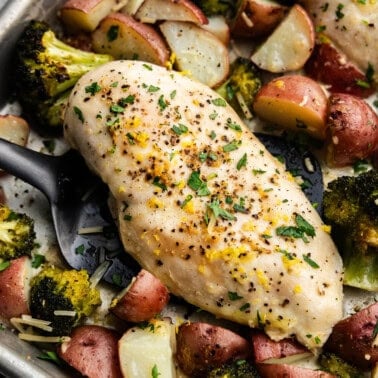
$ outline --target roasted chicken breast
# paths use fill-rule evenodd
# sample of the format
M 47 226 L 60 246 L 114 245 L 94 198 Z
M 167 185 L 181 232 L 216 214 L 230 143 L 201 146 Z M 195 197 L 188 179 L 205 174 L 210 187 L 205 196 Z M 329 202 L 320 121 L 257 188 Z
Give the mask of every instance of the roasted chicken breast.
M 285 170 L 284 165 L 271 155 L 224 100 L 211 89 L 180 74 L 158 66 L 138 61 L 115 61 L 94 70 L 80 79 L 71 94 L 65 116 L 64 132 L 66 140 L 83 155 L 88 165 L 110 188 L 120 233 L 125 249 L 145 268 L 166 284 L 172 293 L 217 316 L 254 327 L 263 327 L 271 338 L 277 340 L 293 335 L 310 349 L 315 350 L 325 342 L 333 326 L 342 316 L 342 261 L 322 221 L 293 178 Z

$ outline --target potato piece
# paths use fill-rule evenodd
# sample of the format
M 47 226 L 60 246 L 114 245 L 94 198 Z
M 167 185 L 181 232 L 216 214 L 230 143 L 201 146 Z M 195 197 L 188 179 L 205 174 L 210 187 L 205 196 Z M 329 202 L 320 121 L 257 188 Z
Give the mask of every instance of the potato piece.
M 251 342 L 253 354 L 254 363 L 268 363 L 272 364 L 277 363 L 281 364 L 284 363 L 291 363 L 311 356 L 312 354 L 309 350 L 295 340 L 293 339 L 285 339 L 278 341 L 274 341 L 271 339 L 263 332 L 256 331 L 252 333 Z
M 120 10 L 121 12 L 122 13 L 134 16 L 138 10 L 145 0 L 128 0 L 125 6 Z
M 162 311 L 169 301 L 169 294 L 166 286 L 162 284 L 160 280 L 156 278 L 146 270 L 142 269 L 133 282 L 112 302 L 112 306 L 110 309 L 115 315 L 124 320 L 131 322 L 140 322 L 149 320 Z
M 60 9 L 59 14 L 60 18 L 68 31 L 73 32 L 82 31 L 91 32 L 96 29 L 102 19 L 112 12 L 113 7 L 117 4 L 116 0 L 67 0 Z
M 9 267 L 4 270 L 0 271 L 0 317 L 9 320 L 14 317 L 20 317 L 21 315 L 30 313 L 28 304 L 29 290 L 29 282 L 32 275 L 31 259 L 27 256 L 23 256 L 11 261 Z
M 315 81 L 307 77 L 300 75 L 288 75 L 276 78 L 264 85 L 256 95 L 253 106 L 256 115 L 265 120 L 278 125 L 286 129 L 290 129 L 298 131 L 303 131 L 318 139 L 325 139 L 326 135 L 327 97 L 321 86 Z
M 313 53 L 305 65 L 305 72 L 313 79 L 328 85 L 328 90 L 333 93 L 341 92 L 350 94 L 365 98 L 373 94 L 376 89 L 369 79 L 367 79 L 365 74 L 356 64 L 352 63 L 342 51 L 333 43 L 329 39 L 325 39 L 316 43 Z
M 311 378 L 336 378 L 335 375 L 319 370 L 314 370 L 294 365 L 284 364 L 258 364 L 257 368 L 261 378 Z
M 208 23 L 200 26 L 202 27 L 202 28 L 210 32 L 216 36 L 225 46 L 228 46 L 230 41 L 230 29 L 228 24 L 226 21 L 225 17 L 220 15 L 216 15 L 214 16 L 208 17 Z
M 163 39 L 151 26 L 138 22 L 128 15 L 119 13 L 112 13 L 102 20 L 98 28 L 93 32 L 92 36 L 93 48 L 95 52 L 102 53 L 106 53 L 111 55 L 116 59 L 136 59 L 161 65 L 165 65 L 169 58 L 169 50 Z
M 335 93 L 330 96 L 329 100 L 328 115 L 327 119 L 328 133 L 326 144 L 326 160 L 328 165 L 338 167 L 350 165 L 358 160 L 370 157 L 374 151 L 378 149 L 378 117 L 374 110 L 362 99 L 348 94 Z
M 166 21 L 160 25 L 160 30 L 166 39 L 168 44 L 176 57 L 177 68 L 194 78 L 210 87 L 214 87 L 222 83 L 226 78 L 229 72 L 229 57 L 227 48 L 215 35 L 191 23 L 175 21 Z
M 334 353 L 347 362 L 363 370 L 369 370 L 373 368 L 378 361 L 377 337 L 375 328 L 378 320 L 378 302 L 377 302 L 340 321 L 335 325 L 331 334 L 324 347 L 325 350 Z
M 231 33 L 236 36 L 251 37 L 255 38 L 269 35 L 273 30 L 282 20 L 286 14 L 288 8 L 274 1 L 266 0 L 241 0 L 238 8 L 236 16 L 233 20 L 231 26 Z
M 145 328 L 137 327 L 130 328 L 119 340 L 119 357 L 121 366 L 121 370 L 124 377 L 152 377 L 157 376 L 167 378 L 172 378 L 176 376 L 173 355 L 175 347 L 174 339 L 175 329 L 169 320 L 161 320 L 153 319 Z
M 208 22 L 207 18 L 199 7 L 197 7 L 191 0 L 145 0 L 136 13 L 135 18 L 140 21 L 146 23 L 154 23 L 159 20 L 166 21 L 166 20 L 177 21 L 184 21 L 191 22 L 202 25 Z
M 309 58 L 314 47 L 315 41 L 315 34 L 313 24 L 307 12 L 300 6 L 296 4 L 291 9 L 287 15 L 263 44 L 252 54 L 251 59 L 254 63 L 262 69 L 275 73 L 279 73 L 301 69 Z
M 82 374 L 81 375 L 96 378 L 109 377 L 119 378 L 121 375 L 118 353 L 118 343 L 119 335 L 114 331 L 102 326 L 92 325 L 86 325 L 75 328 L 70 336 L 70 340 L 62 343 L 58 348 L 58 356 Z
M 0 115 L 0 137 L 18 145 L 25 146 L 27 143 L 30 131 L 30 128 L 27 122 L 22 118 L 18 116 L 12 115 Z
M 186 375 L 193 376 L 202 373 L 209 369 L 218 367 L 227 362 L 238 359 L 244 359 L 250 356 L 250 346 L 247 340 L 232 331 L 222 327 L 200 322 L 194 323 L 186 323 L 180 326 L 177 335 L 177 347 L 176 356 L 179 366 Z

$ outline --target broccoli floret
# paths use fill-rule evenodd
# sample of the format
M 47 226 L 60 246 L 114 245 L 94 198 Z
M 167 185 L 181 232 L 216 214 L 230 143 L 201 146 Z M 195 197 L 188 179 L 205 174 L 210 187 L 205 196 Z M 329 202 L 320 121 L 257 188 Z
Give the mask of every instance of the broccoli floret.
M 194 0 L 193 2 L 203 11 L 206 16 L 221 15 L 225 16 L 227 19 L 231 18 L 235 15 L 237 8 L 238 10 L 238 5 L 241 1 L 231 0 Z
M 218 93 L 229 102 L 232 107 L 243 117 L 250 118 L 252 111 L 254 97 L 261 87 L 262 83 L 258 69 L 251 60 L 239 56 L 231 65 L 230 70 L 230 74 L 226 82 L 221 85 L 217 90 Z
M 236 360 L 236 361 L 226 364 L 212 370 L 208 373 L 207 378 L 259 378 L 260 376 L 257 371 L 256 368 L 245 360 Z
M 370 170 L 357 176 L 343 176 L 329 183 L 328 190 L 324 194 L 323 205 L 324 219 L 331 227 L 331 234 L 342 256 L 345 270 L 344 283 L 348 285 L 374 291 L 378 290 L 378 171 Z
M 72 328 L 79 323 L 81 319 L 92 314 L 93 312 L 101 303 L 100 293 L 96 288 L 91 286 L 87 270 L 64 270 L 60 268 L 51 266 L 47 266 L 32 278 L 30 288 L 30 309 L 32 316 L 38 319 L 50 321 L 50 326 L 53 328 L 52 335 L 69 335 Z M 57 309 L 59 311 L 72 311 L 74 316 L 56 313 Z
M 0 257 L 4 260 L 9 260 L 17 258 L 23 255 L 30 255 L 35 243 L 36 234 L 34 228 L 34 220 L 24 213 L 19 213 L 14 211 L 5 205 L 0 205 Z
M 56 116 L 60 113 L 50 109 L 58 104 L 63 105 L 67 100 L 69 91 L 83 74 L 113 59 L 110 55 L 100 54 L 77 49 L 61 41 L 47 23 L 41 21 L 31 20 L 23 31 L 16 44 L 15 52 L 14 73 L 15 94 L 26 113 L 30 115 L 38 123 L 43 126 L 57 127 L 62 125 L 62 118 Z
M 320 355 L 318 361 L 322 369 L 323 370 L 332 374 L 333 374 L 339 378 L 357 378 L 361 377 L 361 373 L 358 369 L 351 365 L 346 362 L 336 355 L 331 353 L 325 353 Z

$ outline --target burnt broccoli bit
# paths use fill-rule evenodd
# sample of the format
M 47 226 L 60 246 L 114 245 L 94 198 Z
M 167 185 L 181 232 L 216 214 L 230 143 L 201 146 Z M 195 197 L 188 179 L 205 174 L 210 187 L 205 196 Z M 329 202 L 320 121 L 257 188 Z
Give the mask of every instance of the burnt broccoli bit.
M 16 44 L 14 62 L 15 94 L 24 110 L 36 123 L 56 129 L 62 125 L 62 116 L 70 91 L 80 77 L 89 71 L 113 59 L 110 55 L 100 54 L 81 50 L 73 47 L 60 40 L 46 22 L 33 20 L 27 24 Z
M 13 211 L 12 209 L 5 205 L 0 205 L 0 258 L 4 260 L 9 260 L 17 258 L 23 255 L 30 255 L 35 245 L 36 234 L 34 228 L 34 220 L 26 214 Z
M 338 356 L 332 353 L 325 353 L 320 355 L 318 361 L 322 369 L 323 370 L 332 374 L 333 374 L 339 378 L 358 378 L 362 376 L 362 372 L 355 367 L 349 364 L 342 359 Z
M 259 378 L 260 376 L 258 372 L 255 367 L 245 360 L 237 360 L 232 362 L 223 365 L 210 371 L 206 377 L 207 378 Z
M 30 299 L 30 310 L 33 317 L 42 320 L 51 321 L 50 325 L 53 329 L 50 334 L 60 336 L 69 335 L 73 327 L 77 325 L 84 317 L 90 316 L 93 312 L 101 303 L 100 293 L 96 288 L 92 287 L 89 278 L 88 272 L 84 270 L 65 270 L 57 267 L 47 266 L 42 270 L 31 280 Z
M 372 291 L 378 290 L 378 171 L 373 169 L 355 176 L 341 176 L 328 184 L 328 190 L 324 193 L 323 206 L 324 221 L 331 226 L 331 234 L 343 259 L 345 273 L 344 278 L 344 284 Z
M 255 96 L 261 87 L 262 83 L 260 72 L 257 66 L 250 60 L 239 56 L 230 66 L 230 73 L 228 79 L 216 90 L 220 95 L 229 102 L 232 107 L 237 111 L 239 115 L 245 118 L 249 118 L 253 110 L 253 103 Z
M 240 1 L 234 0 L 193 0 L 194 3 L 203 11 L 206 16 L 222 15 L 229 19 L 235 15 L 238 8 Z

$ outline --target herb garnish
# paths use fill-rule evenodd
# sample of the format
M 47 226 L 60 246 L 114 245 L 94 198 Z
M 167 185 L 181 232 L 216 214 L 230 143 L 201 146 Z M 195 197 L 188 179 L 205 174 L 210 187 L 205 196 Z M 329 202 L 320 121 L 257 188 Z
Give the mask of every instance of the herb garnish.
M 6 270 L 10 265 L 10 261 L 4 261 L 0 263 L 0 272 Z
M 90 93 L 92 96 L 94 95 L 101 90 L 101 86 L 96 82 L 93 82 L 92 84 L 84 88 L 86 93 Z
M 305 243 L 309 242 L 305 235 L 313 237 L 315 236 L 315 231 L 314 227 L 310 224 L 300 215 L 296 213 L 295 220 L 296 226 L 281 226 L 276 229 L 276 234 L 280 236 L 286 236 L 294 238 L 302 238 Z
M 220 207 L 220 203 L 218 199 L 214 199 L 209 205 L 208 203 L 208 207 L 212 212 L 215 218 L 217 218 L 219 217 L 226 220 L 235 220 L 236 218 L 235 216 L 226 210 Z
M 199 171 L 196 171 L 192 172 L 188 180 L 188 185 L 191 189 L 195 191 L 198 196 L 206 196 L 210 194 L 210 191 L 207 186 L 206 182 L 202 181 L 200 177 L 200 173 Z
M 119 30 L 119 26 L 116 25 L 112 25 L 108 30 L 107 34 L 107 38 L 108 42 L 111 42 L 117 39 L 118 38 Z

